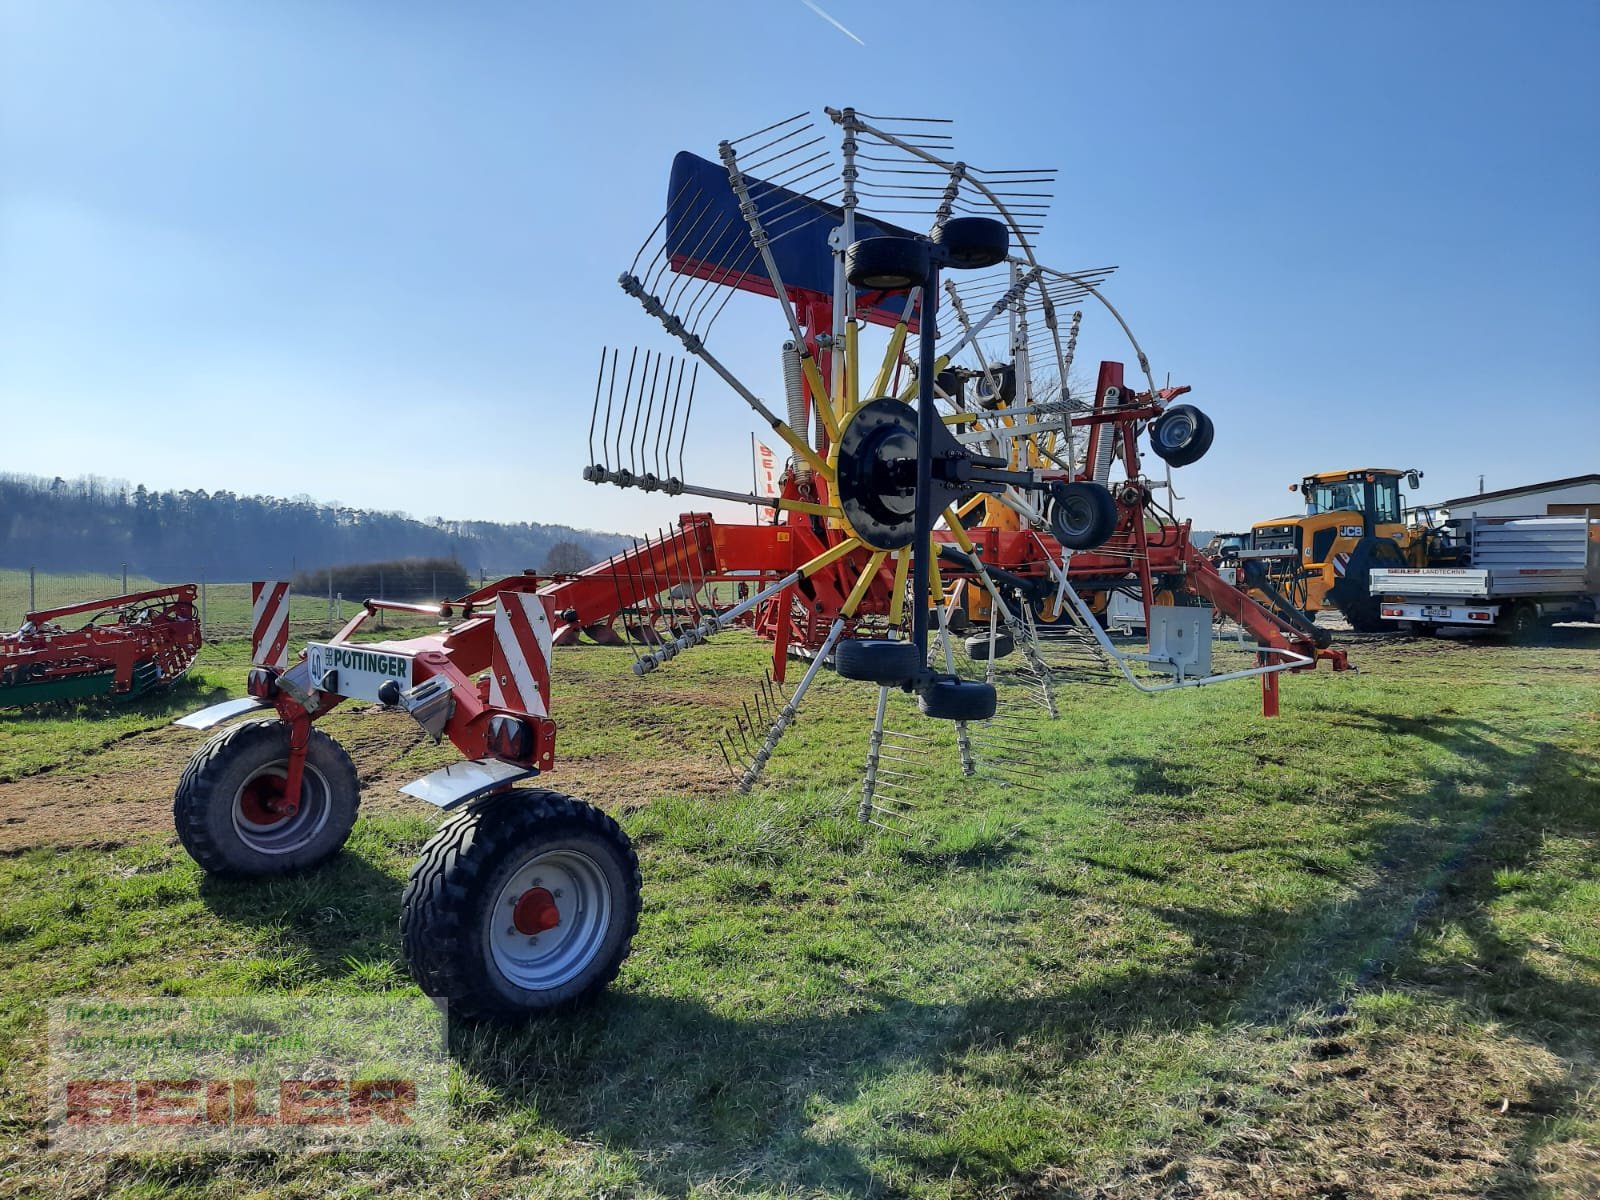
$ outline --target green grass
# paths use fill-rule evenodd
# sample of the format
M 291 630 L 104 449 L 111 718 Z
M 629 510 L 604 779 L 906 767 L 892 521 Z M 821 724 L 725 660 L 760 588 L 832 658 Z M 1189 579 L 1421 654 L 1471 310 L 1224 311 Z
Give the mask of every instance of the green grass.
M 104 573 L 39 573 L 34 579 L 34 598 L 37 609 L 61 607 L 86 601 L 108 598 L 123 594 L 123 575 Z M 205 633 L 213 637 L 248 636 L 252 607 L 248 582 L 209 582 L 204 584 Z M 29 602 L 29 577 L 26 569 L 0 568 L 0 631 L 11 632 L 20 627 Z M 293 594 L 290 603 L 290 620 L 295 627 L 307 631 L 327 625 L 328 605 L 326 596 Z M 130 592 L 183 583 L 202 584 L 198 578 L 160 582 L 135 574 L 127 575 L 127 587 Z M 357 607 L 346 598 L 342 611 L 346 617 L 353 615 Z M 84 617 L 68 617 L 62 622 L 69 628 L 83 623 Z
M 824 676 L 772 765 L 773 783 L 748 796 L 689 794 L 678 772 L 686 730 L 724 720 L 764 657 L 761 648 L 728 638 L 634 681 L 626 649 L 561 652 L 555 689 L 562 762 L 641 775 L 651 803 L 618 810 L 643 862 L 647 903 L 633 953 L 614 988 L 594 1008 L 515 1031 L 459 1026 L 451 1032 L 455 1140 L 432 1157 L 147 1155 L 63 1163 L 41 1151 L 42 1000 L 57 997 L 409 991 L 396 933 L 402 877 L 434 826 L 429 813 L 367 815 L 336 866 L 287 881 L 208 881 L 159 828 L 114 851 L 35 848 L 0 861 L 0 1196 L 724 1196 L 1584 1195 L 1600 1190 L 1600 644 L 1569 634 L 1547 647 L 1404 643 L 1355 647 L 1364 674 L 1286 679 L 1283 718 L 1262 720 L 1248 684 L 1148 699 L 1118 688 L 1071 691 L 1039 744 L 1036 792 L 987 776 L 963 783 L 947 736 L 928 748 L 929 775 L 909 838 L 858 831 L 853 799 L 870 711 L 870 691 Z M 55 739 L 102 735 L 0 717 L 0 768 L 23 774 L 60 759 Z M 244 662 L 239 647 L 208 647 L 198 690 L 223 686 Z M 441 751 L 394 748 L 424 769 Z

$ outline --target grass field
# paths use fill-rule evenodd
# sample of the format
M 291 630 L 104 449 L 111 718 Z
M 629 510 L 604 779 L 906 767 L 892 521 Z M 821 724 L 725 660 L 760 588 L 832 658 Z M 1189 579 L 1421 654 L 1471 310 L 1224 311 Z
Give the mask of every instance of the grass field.
M 459 1026 L 451 1030 L 453 1140 L 440 1154 L 64 1157 L 49 1154 L 42 1125 L 43 1001 L 56 997 L 410 991 L 396 933 L 402 877 L 436 822 L 393 798 L 393 785 L 449 759 L 398 715 L 337 712 L 323 726 L 352 749 L 365 788 L 364 815 L 345 854 L 326 869 L 282 882 L 230 884 L 204 879 L 170 837 L 169 793 L 198 737 L 164 727 L 168 716 L 238 686 L 246 651 L 237 641 L 209 645 L 183 692 L 99 719 L 84 709 L 0 718 L 0 1196 L 1020 1196 L 1565 1197 L 1600 1193 L 1600 637 L 1562 630 L 1541 647 L 1372 639 L 1351 646 L 1363 674 L 1286 679 L 1283 717 L 1263 721 L 1248 683 L 1156 698 L 1098 686 L 1072 692 L 1038 744 L 1036 790 L 953 777 L 954 749 L 933 742 L 912 835 L 862 834 L 852 817 L 871 694 L 825 675 L 772 765 L 772 783 L 740 798 L 706 765 L 707 731 L 732 714 L 762 660 L 762 648 L 729 637 L 636 681 L 626 651 L 585 648 L 557 655 L 558 770 L 547 782 L 606 806 L 635 839 L 645 876 L 645 916 L 623 975 L 595 1008 L 517 1031 Z
M 35 577 L 34 600 L 39 609 L 64 606 L 123 594 L 123 575 L 100 573 L 39 573 Z M 248 634 L 252 606 L 249 583 L 209 582 L 205 584 L 205 635 L 215 637 L 236 637 Z M 11 632 L 20 627 L 29 602 L 29 577 L 26 569 L 0 568 L 0 632 Z M 295 594 L 291 596 L 290 619 L 294 626 L 307 631 L 327 625 L 328 603 L 326 596 Z M 159 582 L 134 573 L 126 577 L 129 592 L 182 583 L 201 584 L 199 579 Z M 356 606 L 346 599 L 343 610 L 346 616 L 353 615 Z M 82 617 L 64 619 L 69 627 L 82 623 Z

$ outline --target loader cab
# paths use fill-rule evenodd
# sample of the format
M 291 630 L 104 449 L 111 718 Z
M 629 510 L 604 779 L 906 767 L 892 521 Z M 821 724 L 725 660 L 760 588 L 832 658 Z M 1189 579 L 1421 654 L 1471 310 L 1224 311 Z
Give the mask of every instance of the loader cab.
M 1307 476 L 1300 485 L 1304 497 L 1306 516 L 1311 517 L 1340 512 L 1361 513 L 1372 525 L 1402 523 L 1403 509 L 1400 496 L 1400 480 L 1406 473 L 1393 470 L 1363 469 L 1354 471 Z

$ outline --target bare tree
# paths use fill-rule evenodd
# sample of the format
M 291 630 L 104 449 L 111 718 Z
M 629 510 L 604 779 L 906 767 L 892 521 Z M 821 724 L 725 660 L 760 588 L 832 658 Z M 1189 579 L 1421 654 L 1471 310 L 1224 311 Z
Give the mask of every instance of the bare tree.
M 568 574 L 580 572 L 591 565 L 591 555 L 581 544 L 570 540 L 561 540 L 552 545 L 545 558 L 542 569 L 544 574 Z

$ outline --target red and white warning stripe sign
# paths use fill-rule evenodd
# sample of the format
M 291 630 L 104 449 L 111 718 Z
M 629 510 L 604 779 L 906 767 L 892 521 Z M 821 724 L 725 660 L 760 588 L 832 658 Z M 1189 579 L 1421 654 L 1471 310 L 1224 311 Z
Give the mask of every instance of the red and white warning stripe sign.
M 253 609 L 252 620 L 252 661 L 255 665 L 284 670 L 287 666 L 287 657 L 289 602 L 289 583 L 282 581 L 256 581 L 251 584 Z
M 489 698 L 492 706 L 541 717 L 548 716 L 549 665 L 553 634 L 542 601 L 535 593 L 502 592 L 496 598 Z
M 1346 573 L 1351 556 L 1347 553 L 1342 553 L 1335 555 L 1333 562 L 1335 574 L 1342 578 Z

